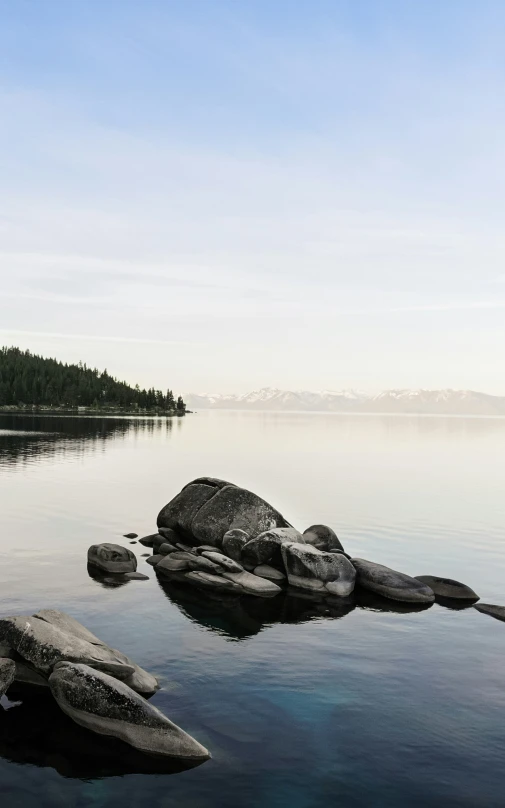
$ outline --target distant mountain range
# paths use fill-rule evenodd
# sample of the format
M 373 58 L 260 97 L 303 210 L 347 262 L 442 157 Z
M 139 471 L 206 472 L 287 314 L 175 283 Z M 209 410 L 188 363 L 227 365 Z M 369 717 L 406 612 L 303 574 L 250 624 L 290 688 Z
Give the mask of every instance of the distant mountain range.
M 505 416 L 505 398 L 467 390 L 388 390 L 376 395 L 369 395 L 351 390 L 314 392 L 302 391 L 287 391 L 274 388 L 263 388 L 257 391 L 242 395 L 224 394 L 187 394 L 185 398 L 187 407 L 192 410 L 205 409 L 231 409 L 238 410 L 287 411 L 359 413 L 472 415 Z

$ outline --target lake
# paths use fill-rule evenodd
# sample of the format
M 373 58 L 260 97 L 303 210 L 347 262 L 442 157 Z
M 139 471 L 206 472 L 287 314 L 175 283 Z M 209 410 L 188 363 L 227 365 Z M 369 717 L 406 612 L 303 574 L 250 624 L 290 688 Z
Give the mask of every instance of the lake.
M 504 807 L 505 795 L 505 625 L 470 608 L 456 610 L 435 604 L 421 609 L 362 595 L 345 608 L 289 594 L 269 599 L 211 600 L 182 585 L 160 585 L 140 543 L 131 546 L 149 579 L 112 587 L 87 575 L 86 553 L 90 544 L 111 541 L 130 546 L 124 532 L 153 533 L 158 512 L 190 479 L 205 475 L 220 477 L 249 488 L 273 504 L 300 530 L 318 522 L 333 526 L 347 551 L 414 575 L 433 574 L 459 579 L 476 590 L 484 602 L 505 604 L 505 419 L 228 412 L 202 412 L 175 420 L 0 415 L 0 615 L 31 613 L 48 606 L 68 611 L 104 640 L 159 677 L 162 687 L 151 702 L 212 751 L 210 762 L 180 773 L 146 773 L 110 751 L 106 740 L 75 727 L 49 699 L 30 699 L 0 714 L 0 805 L 23 808 L 176 808 L 327 808 Z

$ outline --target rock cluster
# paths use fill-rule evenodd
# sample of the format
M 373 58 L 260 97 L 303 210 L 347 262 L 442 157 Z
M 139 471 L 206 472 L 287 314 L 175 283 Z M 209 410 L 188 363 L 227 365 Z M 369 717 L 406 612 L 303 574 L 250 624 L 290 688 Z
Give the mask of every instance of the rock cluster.
M 33 615 L 0 618 L 0 696 L 12 685 L 19 684 L 50 688 L 52 694 L 63 711 L 79 724 L 101 734 L 117 737 L 142 752 L 192 761 L 202 761 L 209 757 L 208 751 L 145 700 L 159 688 L 157 679 L 120 652 L 108 646 L 71 616 L 56 610 L 44 609 Z

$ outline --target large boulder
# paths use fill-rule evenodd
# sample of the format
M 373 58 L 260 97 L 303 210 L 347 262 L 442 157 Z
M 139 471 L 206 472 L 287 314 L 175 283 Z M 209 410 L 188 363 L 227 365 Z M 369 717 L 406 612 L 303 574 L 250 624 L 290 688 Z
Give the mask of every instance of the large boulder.
M 313 525 L 304 531 L 303 536 L 305 542 L 314 546 L 318 549 L 324 551 L 331 551 L 338 550 L 343 552 L 344 549 L 335 532 L 329 526 L 317 524 L 318 525 Z
M 342 597 L 348 596 L 354 589 L 356 574 L 354 567 L 346 557 L 340 553 L 323 552 L 310 544 L 296 543 L 285 543 L 281 548 L 282 556 L 289 584 L 299 588 L 330 593 Z
M 77 723 L 94 732 L 115 737 L 145 753 L 196 761 L 209 759 L 210 755 L 204 747 L 126 685 L 110 676 L 86 665 L 63 662 L 57 664 L 49 679 L 51 691 L 61 709 Z
M 283 564 L 281 552 L 282 546 L 287 543 L 304 543 L 304 537 L 295 529 L 291 527 L 287 528 L 276 528 L 265 531 L 250 540 L 243 546 L 241 556 L 242 564 L 248 569 L 253 570 L 257 565 L 267 564 L 282 568 L 283 570 Z
M 86 664 L 96 669 L 101 670 L 124 682 L 143 695 L 152 695 L 159 687 L 156 678 L 141 668 L 120 652 L 109 647 L 73 618 L 60 611 L 43 609 L 35 616 L 22 616 L 8 617 L 0 619 L 0 643 L 9 647 L 20 657 L 23 663 L 16 678 L 23 681 L 39 683 L 38 679 L 47 677 L 58 662 L 67 661 Z
M 221 548 L 224 535 L 230 530 L 239 529 L 254 537 L 266 530 L 277 527 L 290 527 L 288 523 L 281 514 L 265 501 L 252 492 L 221 480 L 206 477 L 196 479 L 184 487 L 181 492 L 162 509 L 158 516 L 158 528 L 171 528 L 182 534 L 195 545 L 205 543 Z
M 434 592 L 435 596 L 444 599 L 460 600 L 473 602 L 479 600 L 479 596 L 467 585 L 451 579 L 434 576 L 416 576 L 416 579 L 429 587 Z
M 505 621 L 505 606 L 484 603 L 474 604 L 474 608 L 480 612 L 487 614 L 501 621 Z
M 4 695 L 4 694 L 14 681 L 16 670 L 16 664 L 11 658 L 0 658 L 0 697 Z
M 137 561 L 133 552 L 129 549 L 116 544 L 106 543 L 90 546 L 88 553 L 88 563 L 107 572 L 114 573 L 123 573 L 136 571 L 137 567 Z
M 353 558 L 351 562 L 357 573 L 356 583 L 364 588 L 393 600 L 415 603 L 432 603 L 435 598 L 433 590 L 425 584 L 418 580 L 405 574 L 368 560 Z

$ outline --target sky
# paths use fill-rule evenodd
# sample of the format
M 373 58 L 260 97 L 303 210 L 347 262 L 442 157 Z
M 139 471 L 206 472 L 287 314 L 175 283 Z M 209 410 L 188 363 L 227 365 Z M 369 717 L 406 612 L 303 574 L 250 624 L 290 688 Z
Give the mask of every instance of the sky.
M 505 4 L 500 0 L 204 0 L 0 0 L 0 342 L 71 362 L 81 360 L 133 383 L 185 392 L 244 392 L 266 386 L 312 390 L 352 388 L 374 393 L 387 388 L 466 388 L 505 395 L 505 92 Z

